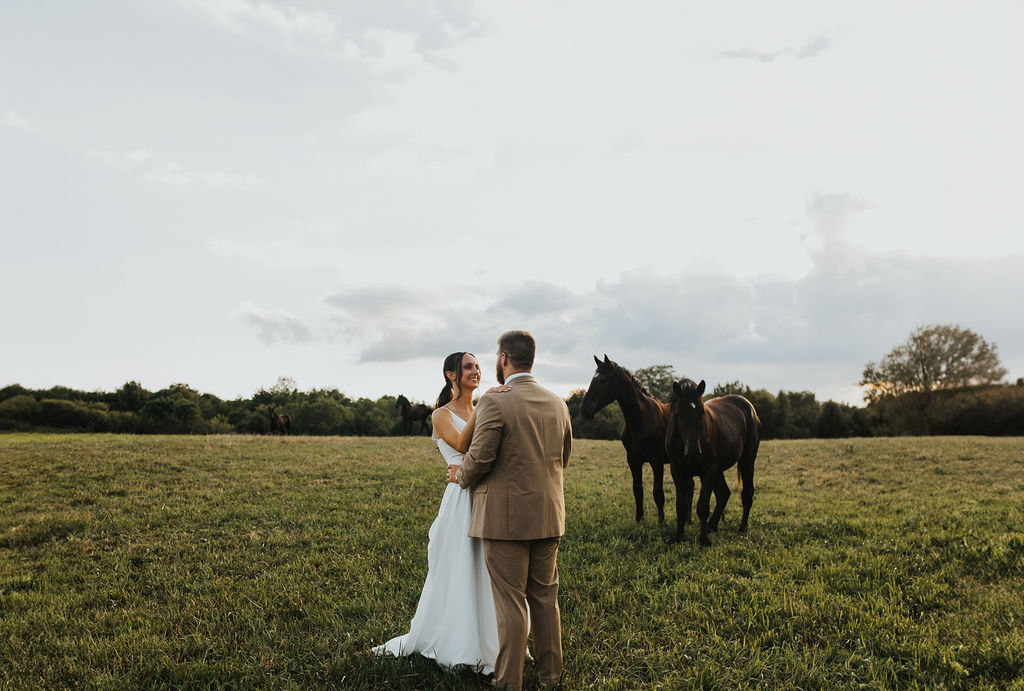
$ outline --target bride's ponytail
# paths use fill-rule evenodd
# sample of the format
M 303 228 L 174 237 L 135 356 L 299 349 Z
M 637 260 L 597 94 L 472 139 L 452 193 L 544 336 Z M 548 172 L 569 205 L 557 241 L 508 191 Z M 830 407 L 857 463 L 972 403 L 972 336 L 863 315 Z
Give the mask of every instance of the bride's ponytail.
M 439 408 L 445 405 L 455 397 L 454 392 L 456 388 L 460 388 L 458 382 L 461 376 L 462 359 L 466 352 L 455 352 L 446 357 L 443 366 L 443 374 L 445 381 L 445 386 L 441 391 L 436 401 L 435 408 Z M 454 372 L 456 376 L 454 384 L 447 376 L 447 372 Z

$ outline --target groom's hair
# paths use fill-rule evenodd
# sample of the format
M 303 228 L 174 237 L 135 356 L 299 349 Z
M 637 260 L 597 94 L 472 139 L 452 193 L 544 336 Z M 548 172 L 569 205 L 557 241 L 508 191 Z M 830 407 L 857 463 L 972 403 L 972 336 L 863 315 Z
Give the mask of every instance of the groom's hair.
M 499 351 L 507 354 L 513 366 L 518 369 L 525 370 L 532 370 L 536 349 L 536 344 L 534 338 L 528 331 L 514 330 L 503 333 L 498 340 Z

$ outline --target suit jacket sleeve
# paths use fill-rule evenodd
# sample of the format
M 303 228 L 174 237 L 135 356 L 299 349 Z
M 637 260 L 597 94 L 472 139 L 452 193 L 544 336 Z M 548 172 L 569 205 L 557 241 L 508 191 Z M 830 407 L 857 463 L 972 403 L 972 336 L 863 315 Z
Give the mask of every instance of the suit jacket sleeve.
M 567 466 L 571 452 L 572 442 L 572 432 L 571 423 L 567 408 L 565 410 L 565 416 L 566 420 L 563 444 L 562 464 L 563 468 Z
M 486 394 L 481 399 L 476 412 L 477 416 L 470 448 L 463 458 L 462 466 L 457 475 L 460 486 L 465 488 L 475 484 L 491 470 L 492 464 L 497 457 L 503 433 L 503 423 L 498 405 Z

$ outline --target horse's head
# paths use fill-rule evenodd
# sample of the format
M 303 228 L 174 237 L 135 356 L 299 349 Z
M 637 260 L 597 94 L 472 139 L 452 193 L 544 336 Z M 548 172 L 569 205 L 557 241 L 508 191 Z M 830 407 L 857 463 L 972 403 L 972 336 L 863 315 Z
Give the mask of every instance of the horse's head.
M 593 419 L 597 412 L 612 402 L 616 399 L 615 380 L 615 371 L 618 366 L 605 355 L 603 361 L 594 356 L 597 368 L 584 397 L 580 411 L 584 419 L 589 420 Z
M 399 395 L 396 400 L 396 408 L 404 409 L 410 405 L 408 399 L 403 395 Z
M 670 403 L 672 422 L 684 443 L 684 458 L 687 463 L 697 462 L 701 459 L 703 450 L 700 440 L 700 433 L 702 420 L 705 414 L 704 402 L 702 397 L 706 387 L 705 381 L 701 380 L 699 384 L 695 384 L 692 380 L 685 378 L 677 382 L 673 382 L 673 388 Z

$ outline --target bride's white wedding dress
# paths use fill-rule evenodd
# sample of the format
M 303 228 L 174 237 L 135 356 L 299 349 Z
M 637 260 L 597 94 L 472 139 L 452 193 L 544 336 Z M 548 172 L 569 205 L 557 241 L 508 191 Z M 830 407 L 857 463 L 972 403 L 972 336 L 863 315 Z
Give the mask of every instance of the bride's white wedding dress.
M 418 653 L 445 667 L 466 665 L 484 674 L 492 674 L 499 646 L 495 608 L 481 540 L 468 537 L 473 489 L 463 489 L 456 483 L 448 483 L 437 516 L 428 532 L 428 571 L 409 632 L 372 649 L 374 653 L 400 656 Z M 463 455 L 439 438 L 435 440 L 447 464 L 461 464 Z M 455 428 L 460 432 L 467 423 L 450 411 Z

